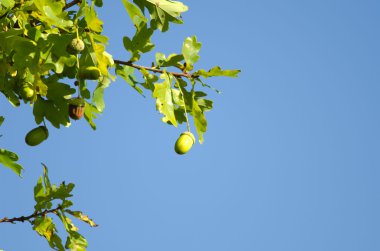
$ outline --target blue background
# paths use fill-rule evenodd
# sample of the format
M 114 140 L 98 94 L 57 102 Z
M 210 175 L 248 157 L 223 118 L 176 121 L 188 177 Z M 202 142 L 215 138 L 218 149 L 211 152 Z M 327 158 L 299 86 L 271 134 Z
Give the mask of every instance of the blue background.
M 176 129 L 161 122 L 152 98 L 144 99 L 119 78 L 106 92 L 106 111 L 97 122 L 98 130 L 94 133 L 84 121 L 73 122 L 72 127 L 56 130 L 51 127 L 49 140 L 37 147 L 31 148 L 24 144 L 24 135 L 35 126 L 30 107 L 13 109 L 3 97 L 0 102 L 6 120 L 1 129 L 1 145 L 18 153 L 26 169 L 22 180 L 5 168 L 0 168 L 0 217 L 27 215 L 33 211 L 33 187 L 42 171 L 40 161 L 49 167 L 51 180 L 56 183 L 63 181 L 75 183 L 74 197 L 75 207 L 89 214 L 100 226 L 94 230 L 76 221 L 81 233 L 90 241 L 88 250 L 179 251 L 209 250 L 268 251 L 330 251 L 380 251 L 380 118 L 380 65 L 379 0 L 346 1 L 330 0 L 308 1 L 295 0 L 239 1 L 185 1 L 191 10 L 184 14 L 185 25 L 172 25 L 168 33 L 155 35 L 153 41 L 157 43 L 156 51 L 167 53 L 180 52 L 182 43 L 187 36 L 196 35 L 203 45 L 198 66 L 206 69 L 218 64 L 225 68 L 238 68 L 243 71 L 238 79 L 220 78 L 209 79 L 208 83 L 223 91 L 222 95 L 210 94 L 215 101 L 215 109 L 207 114 L 209 125 L 203 146 L 198 144 L 185 156 L 175 155 L 172 145 L 185 127 Z M 121 1 L 107 1 L 99 16 L 105 20 L 105 34 L 111 38 L 108 50 L 116 59 L 129 59 L 122 45 L 122 37 L 134 32 Z M 48 244 L 32 230 L 28 223 L 14 225 L 0 224 L 0 248 L 6 251 L 49 250 Z M 141 61 L 148 65 L 155 55 L 151 54 Z

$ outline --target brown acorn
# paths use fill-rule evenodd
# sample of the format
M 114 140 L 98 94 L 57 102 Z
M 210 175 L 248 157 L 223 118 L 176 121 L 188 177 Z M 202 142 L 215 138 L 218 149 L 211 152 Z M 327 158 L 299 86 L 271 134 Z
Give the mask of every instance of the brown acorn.
M 74 98 L 69 101 L 69 117 L 75 120 L 79 120 L 82 116 L 83 117 L 85 109 L 85 100 L 81 98 L 77 97 L 79 98 Z

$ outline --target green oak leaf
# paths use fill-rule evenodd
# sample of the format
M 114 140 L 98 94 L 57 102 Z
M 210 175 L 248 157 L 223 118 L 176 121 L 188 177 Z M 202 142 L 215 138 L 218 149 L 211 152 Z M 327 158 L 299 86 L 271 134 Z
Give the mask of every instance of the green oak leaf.
M 139 93 L 143 96 L 145 97 L 143 94 L 143 90 L 137 85 L 139 84 L 136 79 L 134 75 L 134 68 L 124 65 L 117 65 L 115 69 L 115 73 L 121 77 L 133 88 Z
M 64 251 L 64 248 L 62 244 L 62 240 L 60 238 L 57 234 L 57 231 L 54 223 L 51 217 L 36 217 L 34 221 L 33 222 L 33 229 L 40 235 L 46 238 L 51 248 L 55 250 Z
M 39 177 L 38 181 L 34 188 L 34 198 L 36 202 L 35 206 L 34 207 L 36 212 L 39 212 L 46 209 L 50 209 L 52 206 L 50 195 L 46 190 L 44 185 L 42 176 L 40 177 Z
M 42 21 L 51 27 L 58 27 L 62 29 L 67 30 L 73 26 L 73 22 L 72 22 L 67 14 L 67 12 L 63 12 L 62 10 L 65 5 L 65 1 L 57 0 L 59 1 L 53 0 L 34 0 L 36 1 L 32 1 L 39 11 L 34 11 L 31 15 L 35 18 Z
M 190 71 L 193 69 L 193 65 L 198 61 L 200 57 L 198 54 L 201 48 L 201 43 L 197 42 L 197 40 L 196 36 L 192 36 L 194 37 L 190 37 L 186 38 L 183 44 L 182 51 L 186 64 L 186 68 L 185 69 L 186 71 Z
M 147 70 L 142 68 L 140 71 L 142 73 L 145 80 L 145 83 L 142 84 L 143 87 L 148 90 L 154 91 L 154 82 L 155 84 L 158 80 L 158 76 L 157 76 L 154 74 L 149 73 Z
M 165 73 L 163 74 L 162 74 L 160 78 L 164 80 L 162 83 L 158 83 L 154 84 L 154 86 L 153 97 L 156 98 L 156 109 L 161 113 L 164 115 L 163 120 L 164 122 L 169 121 L 170 121 L 176 128 L 178 124 L 174 113 L 174 108 L 172 92 L 172 78 L 169 74 Z
M 92 99 L 92 103 L 96 105 L 95 106 L 99 112 L 103 112 L 105 107 L 104 96 L 104 91 L 105 87 L 101 84 L 98 84 L 96 88 L 93 93 Z
M 37 183 L 34 188 L 34 198 L 36 202 L 35 209 L 36 212 L 40 212 L 47 209 L 51 209 L 52 205 L 52 201 L 57 200 L 61 200 L 67 206 L 72 205 L 72 202 L 67 200 L 67 198 L 72 197 L 71 193 L 75 186 L 73 183 L 65 184 L 67 183 L 63 182 L 57 187 L 55 184 L 51 185 L 48 175 L 48 171 L 47 167 L 43 163 L 44 170 L 44 174 L 39 179 Z
M 24 33 L 22 29 L 10 29 L 12 30 L 4 31 L 0 32 L 0 46 L 4 52 L 10 53 L 13 50 L 23 50 L 26 48 L 25 47 L 29 49 L 34 47 L 35 43 L 31 40 L 21 37 L 19 36 Z M 20 48 L 19 46 L 24 46 L 24 48 Z
M 206 71 L 203 69 L 197 71 L 192 74 L 196 76 L 201 76 L 206 78 L 211 77 L 217 76 L 232 77 L 237 77 L 238 75 L 241 71 L 239 70 L 222 70 L 219 66 L 215 66 L 217 67 L 214 67 L 208 71 Z
M 15 5 L 15 1 L 13 0 L 2 0 L 1 3 L 1 5 L 8 9 L 13 7 Z
M 154 30 L 152 28 L 148 28 L 146 23 L 138 30 L 136 30 L 136 33 L 132 39 L 126 36 L 123 38 L 123 42 L 125 49 L 131 53 L 131 61 L 136 61 L 141 58 L 140 57 L 141 52 L 142 53 L 146 53 L 150 51 L 154 48 L 154 44 L 151 43 L 151 37 L 153 33 Z
M 98 18 L 95 9 L 91 6 L 85 6 L 83 9 L 85 17 L 85 20 L 89 29 L 95 32 L 101 33 L 103 29 L 103 21 Z
M 84 214 L 80 211 L 72 211 L 67 209 L 67 210 L 64 211 L 72 215 L 78 219 L 88 224 L 92 227 L 97 227 L 98 225 L 91 219 L 86 215 Z
M 2 0 L 0 4 L 0 16 L 2 16 L 7 13 L 7 11 L 13 8 L 15 4 L 15 1 L 13 0 Z
M 149 11 L 151 18 L 151 24 L 153 28 L 159 28 L 163 32 L 167 31 L 169 27 L 169 22 L 177 23 L 182 24 L 181 15 L 182 13 L 187 11 L 188 7 L 182 3 L 177 1 L 161 0 L 148 0 L 144 1 L 138 0 L 133 1 L 141 8 L 146 7 Z
M 138 7 L 127 0 L 122 0 L 125 7 L 130 17 L 136 28 L 137 29 L 139 29 L 141 25 L 141 23 L 147 23 L 147 19 L 142 12 Z
M 63 102 L 58 102 L 56 101 L 39 98 L 34 104 L 33 109 L 33 115 L 34 113 L 36 123 L 38 124 L 42 123 L 43 119 L 45 118 L 50 121 L 53 126 L 60 129 L 60 125 L 66 126 L 66 127 L 70 125 L 70 120 L 68 114 L 68 112 L 67 103 Z
M 211 100 L 206 99 L 202 98 L 198 98 L 197 100 L 196 98 L 196 101 L 199 107 L 201 108 L 202 112 L 210 111 L 213 107 L 213 101 Z
M 108 42 L 109 38 L 106 36 L 100 34 L 92 33 L 91 36 L 93 37 L 94 41 L 96 41 L 104 44 L 108 44 Z
M 96 126 L 94 122 L 94 119 L 96 119 L 98 114 L 100 113 L 96 106 L 93 106 L 95 105 L 89 103 L 86 101 L 84 116 L 87 121 L 93 130 L 96 130 Z
M 65 35 L 51 34 L 47 36 L 46 40 L 39 40 L 39 46 L 44 48 L 41 53 L 41 57 L 44 61 L 44 64 L 42 65 L 42 69 L 47 71 L 48 70 L 53 70 L 57 73 L 62 73 L 66 67 L 73 67 L 76 63 L 76 56 L 68 54 L 66 50 L 67 46 L 74 37 L 71 35 Z
M 162 67 L 168 67 L 173 66 L 182 69 L 183 66 L 180 62 L 184 60 L 184 59 L 183 55 L 173 54 L 171 54 L 166 58 L 165 54 L 161 53 L 156 53 L 156 62 L 157 66 Z
M 69 249 L 73 251 L 86 251 L 86 247 L 88 246 L 88 243 L 86 239 L 81 235 L 77 232 L 73 231 L 70 231 L 66 241 L 65 248 Z
M 205 117 L 204 112 L 198 103 L 196 99 L 195 93 L 193 90 L 192 95 L 191 115 L 193 116 L 194 120 L 194 125 L 195 125 L 199 140 L 200 144 L 203 144 L 204 140 L 203 135 L 206 131 L 207 129 L 207 121 Z
M 53 75 L 45 80 L 44 83 L 46 83 L 47 88 L 47 92 L 46 97 L 50 100 L 54 101 L 56 103 L 63 103 L 60 105 L 67 103 L 66 96 L 73 95 L 76 91 L 76 90 L 70 86 L 70 85 L 58 82 L 60 79 L 55 75 Z
M 109 76 L 111 77 L 108 71 L 108 67 L 112 66 L 114 65 L 114 61 L 111 55 L 105 51 L 105 46 L 102 44 L 97 43 L 93 43 L 93 48 L 95 53 L 97 64 L 97 66 L 103 76 Z
M 75 186 L 73 183 L 66 184 L 65 182 L 61 183 L 59 187 L 54 186 L 51 192 L 51 198 L 55 199 L 59 199 L 63 201 L 70 197 L 72 197 L 72 195 L 71 193 Z
M 0 126 L 1 126 L 5 119 L 3 116 L 0 116 Z
M 21 106 L 20 105 L 20 101 L 18 97 L 13 91 L 9 90 L 3 90 L 2 92 L 11 104 L 15 107 Z
M 61 219 L 67 232 L 69 233 L 73 232 L 77 232 L 79 229 L 73 224 L 72 220 L 68 217 L 66 217 L 64 213 L 60 212 L 61 215 L 59 216 Z
M 9 151 L 5 149 L 0 149 L 0 163 L 9 168 L 19 176 L 21 177 L 21 172 L 23 169 L 23 167 L 17 163 L 16 162 L 18 161 L 18 157 L 16 153 Z
M 177 1 L 163 0 L 145 0 L 155 5 L 160 9 L 161 9 L 165 12 L 171 16 L 176 18 L 179 17 L 180 17 L 181 13 L 186 12 L 188 9 L 188 7 L 182 3 Z

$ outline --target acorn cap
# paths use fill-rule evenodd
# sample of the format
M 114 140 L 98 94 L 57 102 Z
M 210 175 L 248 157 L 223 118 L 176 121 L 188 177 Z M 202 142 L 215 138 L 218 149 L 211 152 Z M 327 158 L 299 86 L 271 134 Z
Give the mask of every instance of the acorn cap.
M 76 97 L 78 98 L 74 98 L 70 99 L 68 103 L 71 105 L 77 106 L 80 107 L 84 107 L 86 102 L 84 102 L 86 101 L 82 98 Z
M 186 135 L 190 136 L 193 141 L 193 145 L 196 141 L 194 136 L 191 132 L 187 131 L 182 133 L 181 132 L 181 137 L 182 135 Z
M 73 38 L 75 39 L 72 39 L 71 43 L 71 47 L 78 51 L 79 52 L 84 50 L 84 44 L 83 40 L 77 38 Z

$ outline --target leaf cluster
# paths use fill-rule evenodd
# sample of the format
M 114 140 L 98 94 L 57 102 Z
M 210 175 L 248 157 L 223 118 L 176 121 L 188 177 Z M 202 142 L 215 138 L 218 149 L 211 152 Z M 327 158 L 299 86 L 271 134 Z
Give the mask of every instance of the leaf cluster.
M 122 42 L 130 57 L 124 60 L 116 59 L 107 51 L 108 37 L 103 34 L 103 21 L 98 17 L 97 10 L 103 6 L 103 0 L 74 0 L 70 2 L 63 0 L 1 0 L 0 5 L 0 93 L 16 108 L 24 104 L 32 106 L 35 124 L 50 124 L 56 128 L 67 127 L 71 125 L 68 108 L 70 103 L 76 98 L 84 104 L 84 117 L 92 129 L 96 129 L 95 119 L 105 111 L 104 92 L 120 76 L 126 83 L 144 97 L 151 96 L 155 101 L 157 111 L 162 114 L 162 122 L 178 127 L 184 123 L 190 132 L 190 120 L 197 131 L 199 143 L 204 143 L 204 134 L 207 130 L 207 121 L 205 113 L 213 108 L 213 101 L 208 96 L 208 90 L 220 92 L 204 80 L 216 76 L 237 77 L 239 70 L 224 70 L 220 67 L 216 66 L 208 70 L 196 68 L 200 57 L 201 44 L 194 35 L 184 39 L 180 53 L 168 54 L 157 52 L 151 66 L 144 66 L 137 64 L 143 55 L 153 51 L 155 47 L 153 37 L 156 32 L 167 32 L 172 24 L 183 24 L 182 15 L 188 8 L 183 2 L 167 0 L 121 0 L 133 24 L 135 31 L 132 36 L 125 35 Z M 70 199 L 74 184 L 62 183 L 58 186 L 50 183 L 46 166 L 43 173 L 34 189 L 34 195 L 36 203 L 34 212 L 30 217 L 13 218 L 14 221 L 29 221 L 36 232 L 47 240 L 51 248 L 58 250 L 86 250 L 87 241 L 80 233 L 70 217 L 77 218 L 93 226 L 97 225 L 82 212 L 71 210 L 73 203 Z M 14 171 L 17 175 L 21 176 L 22 167 L 18 162 L 17 153 L 4 149 L 0 149 L 0 163 Z M 67 235 L 64 245 L 55 225 L 58 219 L 64 225 Z M 80 44 L 80 48 L 69 48 L 75 44 Z M 0 115 L 0 125 L 5 120 Z M 53 219 L 50 214 L 57 215 Z
M 123 43 L 130 56 L 128 60 L 116 60 L 105 50 L 109 39 L 102 34 L 104 22 L 98 18 L 96 7 L 104 6 L 102 1 L 81 1 L 76 10 L 68 10 L 65 0 L 29 0 L 19 1 L 10 0 L 2 2 L 0 14 L 0 92 L 17 108 L 22 102 L 31 104 L 37 125 L 47 120 L 56 128 L 71 126 L 68 110 L 69 101 L 73 94 L 85 100 L 85 118 L 93 129 L 97 129 L 94 120 L 105 110 L 104 91 L 118 75 L 143 96 L 145 91 L 151 91 L 152 97 L 156 99 L 156 109 L 163 114 L 163 122 L 176 126 L 185 122 L 190 130 L 188 116 L 193 117 L 194 125 L 198 133 L 199 142 L 203 143 L 203 135 L 207 128 L 206 111 L 211 110 L 213 101 L 207 98 L 207 92 L 197 90 L 197 82 L 200 86 L 217 90 L 204 82 L 203 78 L 218 76 L 236 77 L 239 70 L 222 70 L 219 66 L 207 71 L 202 69 L 194 70 L 196 64 L 200 57 L 201 44 L 195 36 L 186 38 L 182 46 L 182 53 L 167 56 L 163 53 L 156 53 L 156 57 L 150 68 L 133 63 L 140 59 L 142 54 L 152 51 L 155 46 L 151 38 L 156 31 L 167 32 L 170 23 L 182 24 L 181 14 L 189 10 L 187 6 L 178 1 L 160 0 L 122 0 L 135 28 L 135 33 L 132 37 L 124 36 Z M 83 40 L 84 48 L 77 56 L 66 49 L 74 38 Z M 82 72 L 90 67 L 101 73 L 95 77 L 97 86 L 88 83 L 92 77 L 83 79 Z M 23 93 L 30 91 L 27 99 Z M 115 76 L 110 73 L 113 68 Z M 140 75 L 136 76 L 135 69 Z
M 66 184 L 63 182 L 58 186 L 50 182 L 48 175 L 48 168 L 44 165 L 44 171 L 43 176 L 40 177 L 34 189 L 34 196 L 36 203 L 33 218 L 30 222 L 36 232 L 47 240 L 51 248 L 61 251 L 64 250 L 81 250 L 85 251 L 88 245 L 87 240 L 78 232 L 78 228 L 73 223 L 71 216 L 80 220 L 88 224 L 92 227 L 96 227 L 98 225 L 86 215 L 79 211 L 72 211 L 73 202 L 67 198 L 73 197 L 71 193 L 74 187 L 73 183 Z M 55 220 L 62 223 L 67 234 L 65 245 L 63 245 L 62 240 L 57 230 Z M 53 218 L 48 215 L 48 213 L 54 213 L 57 217 Z

